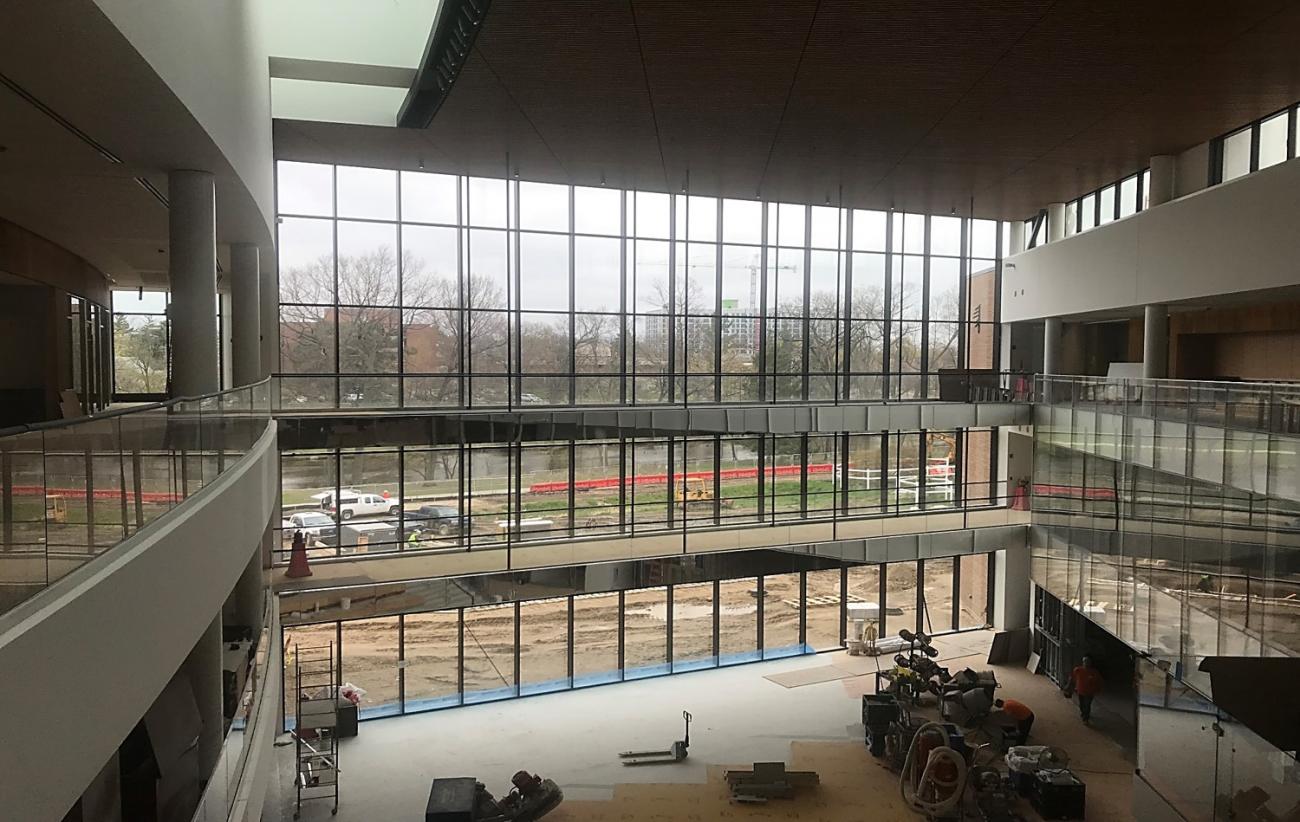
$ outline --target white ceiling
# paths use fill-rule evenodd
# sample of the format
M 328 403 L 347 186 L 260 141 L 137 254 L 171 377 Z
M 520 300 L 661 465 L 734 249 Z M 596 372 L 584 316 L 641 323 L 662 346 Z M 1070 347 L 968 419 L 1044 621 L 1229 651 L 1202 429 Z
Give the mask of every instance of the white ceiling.
M 57 119 L 1 84 L 0 88 L 0 216 L 75 252 L 123 287 L 167 285 L 168 211 L 136 178 L 146 179 L 166 196 L 168 169 L 197 168 L 213 171 L 217 184 L 219 244 L 237 241 L 261 244 L 265 259 L 274 260 L 271 236 L 251 194 L 203 128 L 139 54 L 91 0 L 64 0 L 48 3 L 0 3 L 0 72 L 63 120 L 122 160 L 112 163 Z

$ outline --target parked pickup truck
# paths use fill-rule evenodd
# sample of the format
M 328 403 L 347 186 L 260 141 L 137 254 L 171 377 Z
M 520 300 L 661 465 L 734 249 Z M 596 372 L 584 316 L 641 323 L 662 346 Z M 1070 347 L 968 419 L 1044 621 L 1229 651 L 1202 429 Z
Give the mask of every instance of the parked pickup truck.
M 333 492 L 323 492 L 312 497 L 319 500 L 321 510 L 335 514 L 344 521 L 360 516 L 383 514 L 397 515 L 401 507 L 400 499 L 382 496 L 377 494 L 363 492 L 352 489 L 342 489 L 339 494 L 340 504 L 336 506 Z
M 457 508 L 443 505 L 426 504 L 413 511 L 407 511 L 405 517 L 407 530 L 417 530 L 421 532 L 432 532 L 441 536 L 468 533 L 471 525 L 470 517 L 462 516 Z
M 285 530 L 291 534 L 295 531 L 301 531 L 309 546 L 318 542 L 328 545 L 333 545 L 337 537 L 337 527 L 333 518 L 326 513 L 310 511 L 292 514 L 285 522 Z

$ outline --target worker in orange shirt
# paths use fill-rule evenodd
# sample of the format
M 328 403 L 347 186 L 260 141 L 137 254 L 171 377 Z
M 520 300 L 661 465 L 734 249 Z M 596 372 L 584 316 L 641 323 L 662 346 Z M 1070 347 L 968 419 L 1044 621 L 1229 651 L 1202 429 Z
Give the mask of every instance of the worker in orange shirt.
M 999 699 L 994 702 L 995 708 L 999 709 L 1004 715 L 1015 722 L 1017 731 L 1015 741 L 1015 745 L 1026 745 L 1035 717 L 1034 712 L 1025 704 L 1015 699 Z
M 1094 697 L 1102 690 L 1103 678 L 1094 666 L 1090 657 L 1084 656 L 1080 664 L 1073 669 L 1070 675 L 1070 679 L 1064 690 L 1064 695 L 1068 698 L 1077 693 L 1080 713 L 1084 725 L 1090 724 L 1091 709 Z

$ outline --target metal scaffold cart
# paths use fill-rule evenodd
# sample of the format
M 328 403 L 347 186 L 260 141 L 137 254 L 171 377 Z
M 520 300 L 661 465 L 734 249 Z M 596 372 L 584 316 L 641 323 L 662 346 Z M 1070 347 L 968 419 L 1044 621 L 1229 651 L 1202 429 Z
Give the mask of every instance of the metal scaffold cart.
M 338 686 L 334 644 L 323 646 L 307 647 L 295 646 L 296 720 L 294 734 L 297 769 L 295 783 L 297 797 L 294 818 L 299 818 L 303 801 L 333 798 L 332 815 L 338 811 L 338 738 L 336 733 Z

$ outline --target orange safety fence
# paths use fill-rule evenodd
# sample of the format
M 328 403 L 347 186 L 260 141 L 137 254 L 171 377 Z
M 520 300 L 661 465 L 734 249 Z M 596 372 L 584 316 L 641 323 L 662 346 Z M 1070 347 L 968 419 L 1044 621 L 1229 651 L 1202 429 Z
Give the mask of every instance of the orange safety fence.
M 62 496 L 71 500 L 87 497 L 85 488 L 58 488 L 35 485 L 11 485 L 11 491 L 14 496 Z M 180 494 L 172 492 L 141 492 L 139 496 L 142 502 L 155 503 L 173 503 L 183 501 L 184 497 Z M 130 490 L 118 488 L 95 488 L 91 495 L 95 500 L 134 498 L 134 494 Z
M 617 476 L 578 480 L 572 484 L 575 491 L 617 488 L 621 485 L 668 485 L 670 475 L 665 474 L 641 474 L 625 479 Z M 531 484 L 528 489 L 529 493 L 540 494 L 568 492 L 571 484 L 565 480 Z M 757 467 L 720 470 L 718 474 L 720 480 L 757 478 L 759 471 Z M 799 465 L 772 466 L 765 470 L 766 476 L 799 476 L 803 467 Z M 713 480 L 713 471 L 702 471 L 673 474 L 672 481 Z M 812 474 L 827 474 L 833 471 L 834 463 L 807 464 L 807 473 Z

